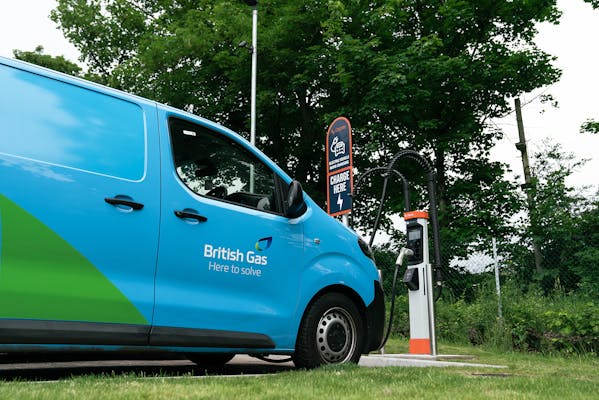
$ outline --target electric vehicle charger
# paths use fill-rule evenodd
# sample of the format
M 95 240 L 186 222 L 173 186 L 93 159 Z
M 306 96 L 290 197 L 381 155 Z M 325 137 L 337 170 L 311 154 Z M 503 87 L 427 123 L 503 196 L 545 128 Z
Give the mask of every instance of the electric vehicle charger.
M 380 201 L 375 220 L 371 237 L 370 236 L 369 246 L 372 246 L 376 234 L 379 226 L 383 208 L 386 198 L 389 179 L 393 173 L 400 178 L 403 184 L 404 202 L 404 209 L 406 212 L 410 208 L 409 189 L 409 185 L 407 179 L 399 171 L 385 167 L 376 167 L 368 170 L 357 179 L 352 196 L 357 195 L 359 186 L 363 182 L 365 178 L 376 172 L 382 172 L 381 175 L 384 178 Z M 404 258 L 413 254 L 412 250 L 403 247 L 396 262 L 392 284 L 391 295 L 391 300 L 389 318 L 384 337 L 377 351 L 382 349 L 388 340 L 391 330 L 395 307 L 395 299 L 397 295 L 397 277 Z
M 422 156 L 413 150 L 405 149 L 397 153 L 386 167 L 376 167 L 368 170 L 357 179 L 352 196 L 355 196 L 358 192 L 358 188 L 365 178 L 376 172 L 382 172 L 381 176 L 384 178 L 380 202 L 375 219 L 373 230 L 369 243 L 371 247 L 378 230 L 386 196 L 389 179 L 393 173 L 398 176 L 402 181 L 403 185 L 404 203 L 404 211 L 408 212 L 410 207 L 409 192 L 409 185 L 407 179 L 398 171 L 394 169 L 395 163 L 404 158 L 409 158 L 417 162 L 427 173 L 427 186 L 429 198 L 429 204 L 433 235 L 435 255 L 437 291 L 433 301 L 438 300 L 442 293 L 442 283 L 440 248 L 439 227 L 437 215 L 436 194 L 434 172 L 429 162 Z M 381 350 L 385 345 L 390 335 L 395 308 L 395 299 L 397 295 L 397 277 L 401 266 L 405 257 L 409 257 L 413 255 L 414 251 L 408 248 L 402 248 L 396 261 L 391 291 L 391 301 L 389 319 L 383 341 L 377 350 Z

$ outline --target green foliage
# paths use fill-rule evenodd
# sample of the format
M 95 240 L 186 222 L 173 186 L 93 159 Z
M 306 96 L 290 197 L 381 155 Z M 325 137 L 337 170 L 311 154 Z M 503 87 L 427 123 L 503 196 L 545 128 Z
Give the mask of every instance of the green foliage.
M 64 58 L 64 56 L 53 56 L 45 54 L 43 46 L 37 46 L 34 51 L 28 51 L 14 50 L 13 53 L 16 59 L 28 62 L 61 72 L 74 76 L 81 76 L 82 69 L 76 64 Z
M 395 309 L 394 312 L 391 330 L 391 335 L 395 337 L 408 338 L 410 337 L 409 312 L 409 304 L 407 290 L 402 287 L 396 299 Z M 387 301 L 387 311 L 390 311 L 390 303 Z M 388 321 L 387 317 L 386 321 Z
M 479 292 L 475 300 L 469 303 L 461 300 L 452 303 L 446 302 L 437 302 L 436 313 L 437 334 L 440 339 L 460 343 L 468 342 L 478 345 L 490 345 L 507 350 L 511 349 L 523 351 L 580 353 L 599 354 L 599 305 L 595 297 L 584 294 L 573 294 L 567 295 L 562 292 L 556 291 L 547 296 L 540 290 L 533 290 L 523 293 L 514 282 L 509 282 L 502 287 L 502 306 L 503 320 L 498 319 L 498 303 L 494 288 L 490 284 Z
M 589 208 L 582 212 L 578 220 L 576 235 L 572 239 L 571 244 L 576 250 L 571 261 L 571 270 L 580 277 L 579 285 L 582 291 L 595 296 L 599 296 L 599 200 L 595 200 Z
M 105 84 L 107 80 L 103 76 L 89 72 L 84 72 L 82 68 L 77 64 L 67 59 L 63 56 L 53 56 L 44 54 L 43 46 L 37 46 L 34 51 L 30 52 L 31 51 L 14 50 L 13 53 L 16 59 L 24 61 L 67 74 L 73 76 L 78 77 L 99 83 Z
M 525 223 L 521 236 L 524 240 L 512 246 L 512 250 L 508 257 L 509 269 L 517 275 L 524 285 L 535 281 L 547 292 L 558 286 L 567 291 L 577 290 L 584 284 L 585 290 L 599 293 L 599 275 L 598 271 L 599 261 L 599 203 L 596 198 L 586 196 L 580 191 L 566 184 L 566 179 L 587 160 L 577 160 L 574 155 L 563 151 L 560 145 L 546 142 L 543 149 L 535 155 L 533 165 L 534 179 L 532 187 L 528 189 L 531 197 L 530 221 Z M 539 245 L 542 258 L 541 268 L 535 272 L 531 252 L 531 242 L 534 237 Z
M 599 0 L 583 0 L 586 2 L 592 5 L 592 7 L 596 9 L 599 8 Z
M 469 343 L 477 345 L 493 345 L 506 348 L 499 324 L 497 319 L 498 311 L 497 299 L 490 280 L 477 288 L 477 292 L 472 299 L 468 301 L 461 299 L 454 301 L 443 300 L 437 301 L 435 306 L 437 333 L 440 340 L 447 340 L 456 343 Z
M 582 133 L 588 133 L 595 134 L 599 133 L 599 122 L 596 121 L 591 119 L 587 119 L 582 125 L 580 129 L 581 134 Z
M 599 350 L 599 303 L 582 296 L 568 296 L 558 293 L 548 297 L 542 297 L 539 292 L 523 295 L 518 302 L 509 302 L 506 308 L 506 324 L 510 329 L 513 345 L 515 349 L 530 351 L 558 351 L 570 353 L 580 353 L 587 352 L 598 354 Z
M 561 351 L 572 352 L 591 352 L 598 353 L 599 349 L 599 304 L 595 301 L 590 300 L 584 303 L 578 303 L 564 310 L 550 310 L 544 312 L 543 317 L 547 322 L 547 326 L 549 333 L 544 334 L 544 339 L 549 341 L 548 347 Z

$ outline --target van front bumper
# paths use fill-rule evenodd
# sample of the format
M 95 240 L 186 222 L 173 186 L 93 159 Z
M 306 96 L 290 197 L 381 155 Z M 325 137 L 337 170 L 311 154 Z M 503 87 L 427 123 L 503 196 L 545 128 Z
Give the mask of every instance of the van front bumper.
M 378 350 L 381 346 L 384 334 L 385 320 L 385 306 L 384 295 L 381 282 L 379 281 L 374 281 L 374 292 L 375 294 L 374 299 L 366 309 L 366 319 L 368 336 L 364 353 L 367 353 L 371 351 Z

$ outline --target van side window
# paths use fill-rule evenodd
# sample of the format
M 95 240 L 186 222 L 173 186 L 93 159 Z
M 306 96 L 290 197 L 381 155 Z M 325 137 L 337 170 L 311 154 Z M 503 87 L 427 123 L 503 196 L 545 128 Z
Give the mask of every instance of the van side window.
M 242 146 L 236 142 L 203 126 L 178 119 L 171 118 L 169 122 L 170 134 L 176 171 L 179 177 L 186 186 L 199 195 L 212 198 L 263 211 L 275 213 L 282 213 L 282 204 L 278 195 L 276 174 Z

